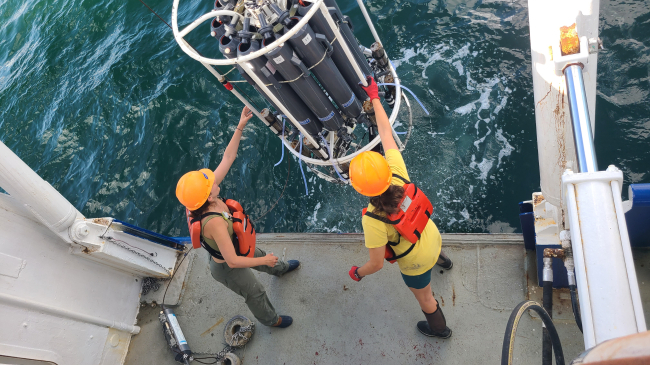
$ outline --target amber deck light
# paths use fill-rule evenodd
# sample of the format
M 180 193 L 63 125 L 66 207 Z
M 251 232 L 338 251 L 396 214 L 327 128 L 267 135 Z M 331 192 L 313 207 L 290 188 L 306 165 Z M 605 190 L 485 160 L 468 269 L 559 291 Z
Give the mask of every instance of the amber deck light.
M 562 56 L 577 54 L 580 52 L 580 48 L 578 35 L 576 29 L 576 25 L 575 23 L 568 27 L 564 26 L 560 28 L 560 44 Z

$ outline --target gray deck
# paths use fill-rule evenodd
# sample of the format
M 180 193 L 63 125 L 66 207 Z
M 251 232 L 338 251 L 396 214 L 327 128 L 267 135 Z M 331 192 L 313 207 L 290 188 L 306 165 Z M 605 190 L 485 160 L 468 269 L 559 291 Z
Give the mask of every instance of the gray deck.
M 351 266 L 363 264 L 367 259 L 367 250 L 363 247 L 361 235 L 268 234 L 258 236 L 258 245 L 286 259 L 300 259 L 303 268 L 280 278 L 258 273 L 272 302 L 280 314 L 288 314 L 294 318 L 294 324 L 286 329 L 269 328 L 258 324 L 254 337 L 246 347 L 235 352 L 245 364 L 462 364 L 499 363 L 505 327 L 512 309 L 523 300 L 540 296 L 542 291 L 526 284 L 535 280 L 533 270 L 526 270 L 528 259 L 519 235 L 443 235 L 443 248 L 454 262 L 453 270 L 441 272 L 436 266 L 432 275 L 432 289 L 443 309 L 453 336 L 446 340 L 427 338 L 416 331 L 415 323 L 424 319 L 416 300 L 401 279 L 397 265 L 386 264 L 380 272 L 356 283 L 346 274 Z M 183 288 L 180 304 L 175 310 L 191 349 L 198 354 L 213 354 L 224 348 L 223 329 L 228 319 L 238 314 L 254 319 L 243 300 L 212 279 L 209 272 L 207 253 L 196 249 L 184 285 L 178 285 L 179 294 Z M 147 303 L 141 309 L 138 322 L 142 329 L 141 333 L 133 337 L 125 365 L 175 364 L 171 350 L 166 346 L 157 317 L 160 308 Z M 541 362 L 541 321 L 526 315 L 519 324 L 515 349 L 515 363 Z M 558 300 L 555 304 L 555 323 L 560 334 L 567 363 L 583 351 L 582 336 L 572 319 L 569 300 Z M 650 252 L 636 250 L 635 255 L 646 315 L 650 319 Z

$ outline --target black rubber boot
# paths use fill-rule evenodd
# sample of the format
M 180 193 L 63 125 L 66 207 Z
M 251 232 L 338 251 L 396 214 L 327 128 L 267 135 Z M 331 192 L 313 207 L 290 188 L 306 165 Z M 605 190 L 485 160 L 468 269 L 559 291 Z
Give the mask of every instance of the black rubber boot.
M 286 328 L 290 326 L 291 325 L 293 321 L 292 317 L 284 315 L 280 315 L 277 323 L 271 327 L 284 328 Z
M 426 336 L 431 337 L 437 337 L 445 339 L 451 337 L 452 333 L 452 330 L 446 326 L 446 320 L 442 311 L 438 304 L 437 310 L 432 313 L 427 313 L 423 312 L 427 320 L 428 321 L 421 321 L 417 323 L 417 327 L 420 332 Z
M 300 267 L 300 262 L 297 260 L 288 260 L 287 262 L 289 265 L 288 270 L 284 273 L 288 273 L 297 269 Z
M 436 263 L 439 266 L 446 270 L 450 270 L 453 266 L 453 262 L 447 256 L 444 252 L 441 251 L 438 259 Z

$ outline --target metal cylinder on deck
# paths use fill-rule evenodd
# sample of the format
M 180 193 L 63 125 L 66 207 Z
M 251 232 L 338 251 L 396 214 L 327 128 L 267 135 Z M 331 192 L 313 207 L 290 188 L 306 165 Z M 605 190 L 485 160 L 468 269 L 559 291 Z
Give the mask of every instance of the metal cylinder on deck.
M 362 105 L 350 88 L 330 57 L 331 53 L 333 49 L 324 35 L 314 33 L 310 26 L 307 24 L 294 35 L 290 38 L 289 42 L 292 46 L 297 54 L 311 70 L 318 79 L 321 84 L 336 103 L 341 111 L 348 117 L 353 118 L 359 118 L 362 111 Z M 287 27 L 290 29 L 297 24 L 301 17 L 291 17 L 291 24 Z
M 300 97 L 309 108 L 318 118 L 324 127 L 331 131 L 337 132 L 344 127 L 345 122 L 341 116 L 316 82 L 310 75 L 309 71 L 305 64 L 296 56 L 291 46 L 285 43 L 283 46 L 275 48 L 265 55 L 273 67 L 288 81 L 287 83 Z M 264 45 L 271 43 L 272 39 L 264 39 Z
M 170 345 L 174 344 L 175 350 L 177 351 L 175 359 L 177 361 L 186 364 L 190 364 L 192 357 L 192 352 L 183 333 L 173 309 L 163 306 L 161 313 L 162 318 L 160 318 L 163 328 L 163 332 L 167 335 L 164 337 L 172 336 L 174 341 L 167 340 Z
M 332 58 L 336 66 L 345 79 L 351 89 L 360 101 L 368 100 L 368 96 L 359 84 L 359 79 L 354 69 L 350 62 L 356 62 L 366 76 L 373 75 L 364 56 L 355 41 L 355 44 L 347 43 L 355 57 L 355 60 L 349 60 L 346 56 L 341 45 L 337 39 L 335 42 L 335 34 L 329 25 L 323 14 L 318 10 L 308 22 L 314 32 L 324 35 L 331 44 L 334 50 Z M 298 12 L 302 17 L 310 10 L 313 5 L 304 6 L 299 5 Z M 351 31 L 348 26 L 340 27 L 342 35 L 346 27 L 351 35 Z
M 300 124 L 310 135 L 317 137 L 323 126 L 314 113 L 306 106 L 302 100 L 291 87 L 284 83 L 280 83 L 285 80 L 274 69 L 272 70 L 267 67 L 268 61 L 262 56 L 252 60 L 247 61 L 254 73 L 264 84 L 269 85 L 268 89 L 282 103 Z M 241 44 L 237 49 L 237 56 L 245 56 L 260 49 L 260 43 L 256 39 L 247 44 Z M 249 81 L 261 95 L 266 97 L 265 93 L 251 80 Z M 281 110 L 268 98 L 266 99 L 274 106 L 276 110 Z
M 569 108 L 572 122 L 574 139 L 579 170 L 581 172 L 596 172 L 598 170 L 590 118 L 581 65 L 575 64 L 567 66 L 564 72 L 567 88 L 567 94 L 569 102 Z

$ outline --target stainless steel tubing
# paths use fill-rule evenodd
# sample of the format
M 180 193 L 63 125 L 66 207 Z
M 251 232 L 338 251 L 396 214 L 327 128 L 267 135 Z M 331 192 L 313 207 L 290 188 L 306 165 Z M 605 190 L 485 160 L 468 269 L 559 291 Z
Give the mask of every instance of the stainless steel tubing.
M 585 90 L 581 65 L 574 64 L 567 67 L 564 71 L 569 102 L 570 113 L 572 121 L 574 140 L 578 163 L 579 172 L 597 172 L 598 170 L 590 118 Z

